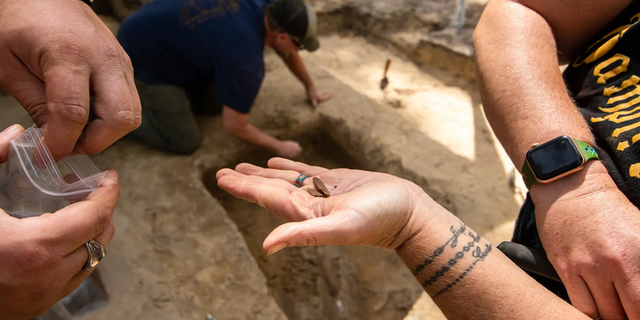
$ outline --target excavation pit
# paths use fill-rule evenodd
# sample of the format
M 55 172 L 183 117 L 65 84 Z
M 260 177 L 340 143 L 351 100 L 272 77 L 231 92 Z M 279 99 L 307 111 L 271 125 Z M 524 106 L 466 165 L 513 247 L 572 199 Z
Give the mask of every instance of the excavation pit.
M 324 319 L 402 320 L 423 291 L 413 277 L 393 251 L 364 246 L 356 247 L 325 246 L 321 247 L 294 247 L 285 249 L 271 256 L 266 256 L 262 249 L 262 242 L 272 230 L 285 221 L 257 205 L 233 197 L 217 187 L 215 177 L 217 170 L 224 167 L 233 167 L 242 161 L 264 166 L 272 154 L 258 150 L 244 154 L 220 167 L 212 168 L 204 172 L 203 181 L 213 196 L 221 203 L 244 237 L 248 248 L 264 274 L 274 299 L 289 319 L 319 320 Z M 313 165 L 331 168 L 369 169 L 351 157 L 324 132 L 297 135 L 300 143 L 307 147 L 298 160 Z

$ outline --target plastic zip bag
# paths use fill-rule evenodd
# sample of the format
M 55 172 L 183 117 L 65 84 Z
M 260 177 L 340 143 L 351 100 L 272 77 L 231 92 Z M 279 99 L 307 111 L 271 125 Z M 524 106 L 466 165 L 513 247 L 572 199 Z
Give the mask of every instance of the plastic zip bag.
M 70 204 L 85 199 L 89 193 L 98 188 L 106 173 L 100 171 L 83 151 L 77 150 L 71 155 L 56 163 L 45 144 L 42 136 L 43 130 L 32 126 L 11 142 L 7 161 L 0 177 L 0 207 L 10 215 L 21 218 L 36 216 L 46 213 L 52 213 Z
M 7 160 L 0 168 L 0 207 L 10 215 L 19 218 L 26 218 L 55 212 L 73 203 L 84 200 L 91 192 L 99 187 L 106 173 L 99 170 L 85 153 L 77 149 L 71 155 L 56 163 L 43 140 L 43 130 L 32 126 L 10 142 L 10 146 Z M 72 320 L 74 316 L 78 316 L 106 305 L 107 296 L 95 271 L 69 296 L 53 305 L 49 310 L 34 320 Z
M 32 320 L 72 320 L 73 318 L 61 302 L 58 302 L 52 306 L 49 310 L 42 315 Z

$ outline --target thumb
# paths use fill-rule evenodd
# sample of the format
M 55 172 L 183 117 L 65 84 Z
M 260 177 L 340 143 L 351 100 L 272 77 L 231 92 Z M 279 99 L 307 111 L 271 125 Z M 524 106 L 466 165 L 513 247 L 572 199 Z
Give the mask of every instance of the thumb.
M 7 159 L 9 151 L 9 146 L 10 141 L 14 139 L 24 131 L 24 129 L 20 124 L 15 124 L 7 128 L 3 130 L 5 131 L 0 132 L 0 163 L 4 163 Z
M 298 222 L 292 222 L 281 225 L 272 231 L 263 243 L 263 249 L 269 256 L 286 247 L 303 246 L 334 245 L 353 245 L 362 244 L 358 236 L 357 232 L 354 232 L 354 223 L 348 219 L 342 218 L 335 215 L 330 215 Z

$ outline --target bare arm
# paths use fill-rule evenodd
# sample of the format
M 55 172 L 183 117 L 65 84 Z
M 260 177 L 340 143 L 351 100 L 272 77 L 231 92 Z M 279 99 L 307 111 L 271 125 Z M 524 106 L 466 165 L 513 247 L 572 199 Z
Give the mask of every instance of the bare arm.
M 249 115 L 240 113 L 224 105 L 222 114 L 224 130 L 240 139 L 250 143 L 269 150 L 279 155 L 289 158 L 294 158 L 300 154 L 302 149 L 295 141 L 282 141 L 263 132 L 248 122 Z
M 282 56 L 282 58 L 290 70 L 300 81 L 305 87 L 309 101 L 315 108 L 320 103 L 330 99 L 333 96 L 327 92 L 318 92 L 316 87 L 306 68 L 304 63 L 298 53 L 299 52 L 294 52 L 286 56 Z
M 477 59 L 478 80 L 486 115 L 493 129 L 516 167 L 520 169 L 524 162 L 525 154 L 532 144 L 542 142 L 564 134 L 593 144 L 594 140 L 586 123 L 570 99 L 558 67 L 558 56 L 571 60 L 599 30 L 631 3 L 631 0 L 598 1 L 552 0 L 526 0 L 518 1 L 494 0 L 486 8 L 475 32 L 474 37 Z M 534 184 L 531 189 L 531 195 L 536 207 L 535 213 L 538 230 L 548 256 L 564 283 L 574 306 L 590 316 L 611 319 L 633 318 L 640 316 L 636 307 L 639 302 L 640 282 L 636 277 L 627 277 L 623 274 L 637 274 L 636 260 L 640 255 L 639 250 L 631 249 L 620 255 L 618 248 L 637 248 L 640 238 L 635 234 L 640 228 L 639 212 L 618 189 L 602 164 L 596 161 L 588 164 L 584 170 L 549 184 Z
M 276 153 L 279 148 L 280 140 L 277 139 L 261 131 L 249 123 L 248 120 L 249 114 L 242 114 L 224 105 L 223 110 L 223 122 L 225 131 L 237 137 L 242 140 L 272 151 Z
M 442 207 L 436 206 L 442 214 L 425 225 L 421 232 L 404 243 L 396 252 L 448 319 L 589 319 L 586 316 L 544 288 L 521 270 L 499 251 L 477 233 L 466 226 Z M 434 216 L 434 209 L 423 211 L 422 216 Z M 456 247 L 452 247 L 452 241 L 457 241 Z
M 563 56 L 571 59 L 586 42 L 631 1 L 574 1 L 568 0 L 560 1 L 542 0 L 516 1 L 494 0 L 486 8 L 474 35 L 478 74 L 484 109 L 493 129 L 508 153 L 516 167 L 520 168 L 524 161 L 524 155 L 532 144 L 542 142 L 563 134 L 592 143 L 593 139 L 585 122 L 568 95 L 558 67 L 557 51 L 564 52 Z
M 300 81 L 305 87 L 307 89 L 315 87 L 315 85 L 312 79 L 307 70 L 305 65 L 298 52 L 293 52 L 286 56 L 282 56 L 283 60 L 289 69 Z
M 269 255 L 289 247 L 319 245 L 371 245 L 395 250 L 407 266 L 449 319 L 587 319 L 584 315 L 542 287 L 512 263 L 489 243 L 434 201 L 418 186 L 408 181 L 386 174 L 358 170 L 338 169 L 331 170 L 298 162 L 275 158 L 268 162 L 269 168 L 262 168 L 249 164 L 239 164 L 234 170 L 224 169 L 217 172 L 218 186 L 238 197 L 259 204 L 290 222 L 279 226 L 264 240 L 263 250 Z M 306 190 L 314 187 L 310 179 L 304 180 L 300 189 L 293 185 L 300 173 L 323 180 L 332 194 L 328 197 L 312 197 Z

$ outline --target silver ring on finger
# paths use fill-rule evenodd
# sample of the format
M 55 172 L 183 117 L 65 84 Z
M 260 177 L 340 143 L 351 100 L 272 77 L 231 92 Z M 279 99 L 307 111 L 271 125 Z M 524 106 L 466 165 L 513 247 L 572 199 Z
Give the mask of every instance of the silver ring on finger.
M 85 246 L 88 252 L 88 257 L 87 261 L 83 267 L 83 270 L 87 271 L 91 270 L 98 265 L 101 260 L 106 256 L 106 250 L 101 244 L 96 241 L 92 239 L 85 244 Z

